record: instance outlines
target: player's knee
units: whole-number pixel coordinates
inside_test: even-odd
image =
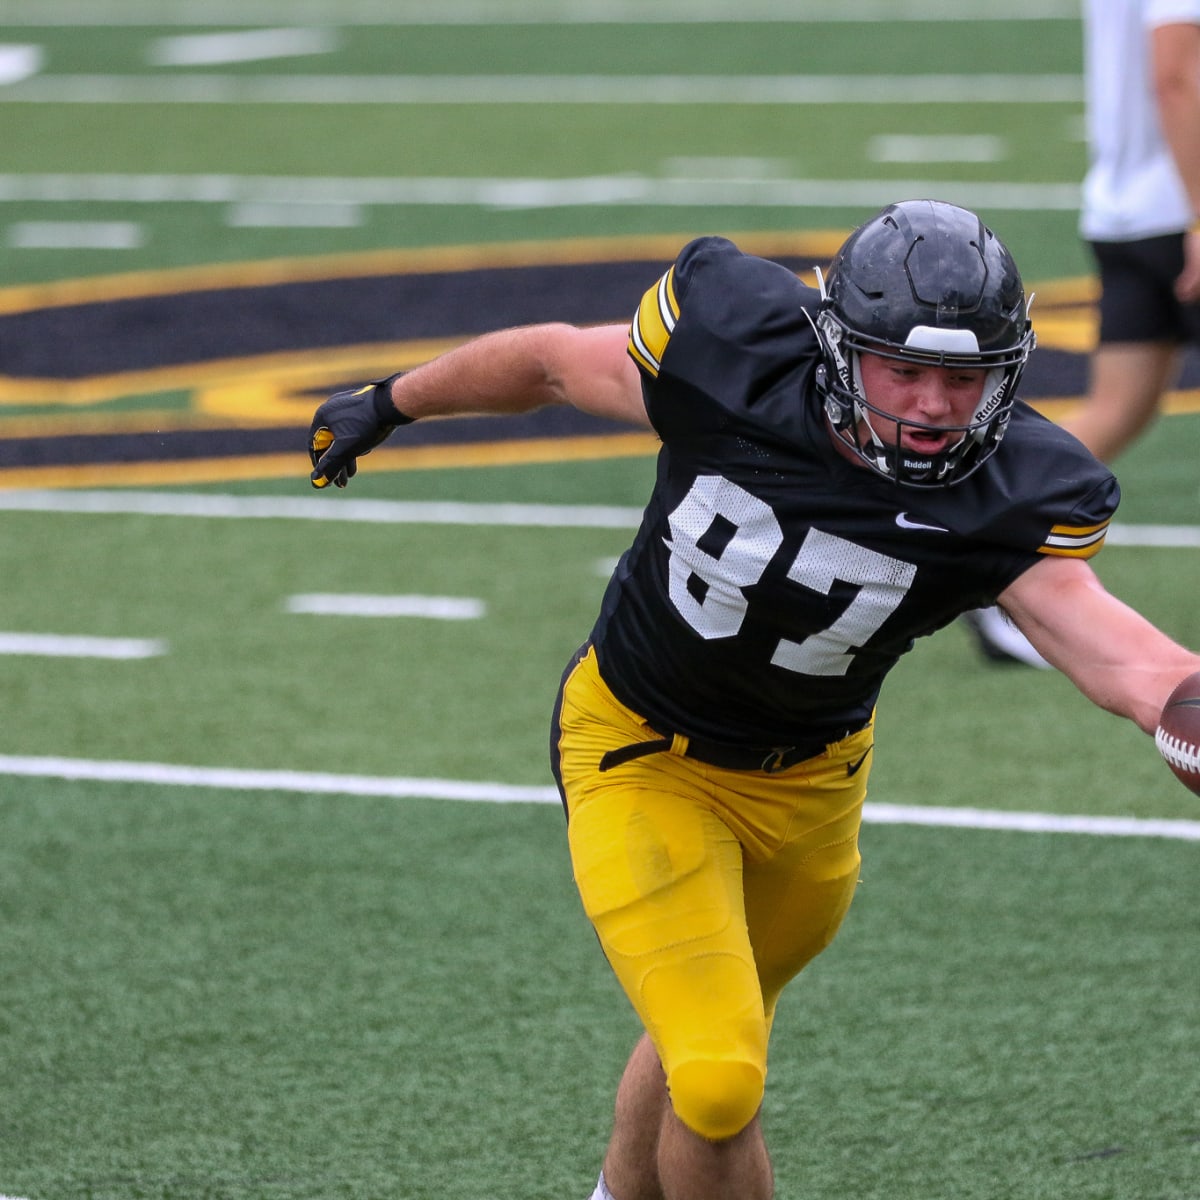
[[[668,1084],[672,1107],[676,1115],[689,1129],[708,1140],[719,1141],[733,1137],[751,1123],[760,1108],[764,1093],[765,1078],[763,1070],[753,1063],[735,1060],[697,1059],[680,1063],[669,1073]]]

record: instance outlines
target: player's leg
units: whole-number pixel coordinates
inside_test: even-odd
[[[608,959],[650,1037],[634,1051],[621,1085],[605,1175],[615,1200],[769,1200],[770,1174],[756,1121],[765,1083],[767,1031],[762,999],[746,927],[741,895],[741,847],[723,824],[694,798],[669,791],[673,756],[659,755],[659,766],[631,763],[619,770],[626,779],[584,796],[570,810],[569,838],[579,894]],[[655,778],[654,788],[632,782]]]
[[[1173,287],[1183,263],[1183,235],[1174,234],[1123,242],[1094,242],[1089,244],[1098,268],[1100,287],[1098,343],[1091,356],[1088,392],[1081,407],[1062,423],[1100,459],[1109,463],[1145,430],[1157,414],[1165,391],[1174,379],[1180,359],[1179,346],[1188,334],[1192,315],[1178,304]]]
[[[773,1170],[763,1135],[760,1117],[756,1114],[745,1128],[730,1138],[712,1142],[695,1135],[669,1109],[662,1130],[659,1154],[659,1172],[664,1184],[664,1200],[766,1200],[774,1194]]]
[[[1091,357],[1089,392],[1084,404],[1061,423],[1085,444],[1097,458],[1108,463],[1144,432],[1158,413],[1162,397],[1176,376],[1180,357],[1179,347],[1173,342],[1145,342],[1105,343],[1097,346]]]
[[[772,1193],[772,1170],[758,1115],[736,1136],[713,1143],[695,1134],[672,1112],[663,1068],[649,1036],[644,1034],[633,1051],[618,1090],[613,1127],[604,1167],[604,1179],[613,1200],[672,1200],[676,1197],[723,1200],[728,1196],[769,1197]]]
[[[788,981],[831,943],[851,903],[859,873],[858,837],[870,763],[874,729],[867,728],[829,749],[825,755],[778,775],[743,775],[710,770],[711,802],[742,848],[742,908],[760,986],[768,1034],[778,996]],[[645,1041],[637,1076],[643,1083],[641,1094],[662,1106],[658,1152],[659,1174],[666,1200],[682,1197],[772,1196],[773,1174],[759,1112],[733,1137],[716,1142],[699,1140],[666,1103],[665,1078]],[[631,1106],[628,1115],[636,1120],[640,1110]],[[683,1071],[677,1068],[672,1077],[678,1081]]]
[[[872,759],[873,727],[869,727],[831,748],[827,756],[796,768],[808,772],[802,790],[796,789],[797,811],[776,848],[769,855],[750,858],[744,868],[745,912],[769,1022],[782,989],[833,941],[850,907],[860,875],[859,832]]]
[[[672,754],[654,754],[601,774],[596,766],[605,752],[647,739],[646,724],[618,704],[600,681],[589,659],[573,671],[561,697],[555,753],[558,776],[567,803],[572,860],[581,900],[611,965],[651,1039],[636,1048],[621,1085],[614,1133],[605,1168],[605,1181],[616,1200],[770,1200],[770,1171],[757,1122],[766,1071],[766,1019],[744,916],[741,891],[742,848],[729,828],[707,807],[708,769]]]
[[[613,1195],[621,1200],[664,1200],[659,1178],[658,1161],[661,1128],[670,1106],[665,1077],[658,1055],[648,1037],[644,1034],[639,1040],[626,1066],[617,1091],[611,1136],[604,1162],[604,1177]]]

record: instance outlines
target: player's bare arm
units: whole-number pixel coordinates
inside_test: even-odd
[[[486,334],[409,373],[392,380],[391,398],[398,411],[411,419],[472,413],[520,413],[555,404],[568,404],[590,414],[648,426],[637,368],[627,354],[628,325],[580,328],[564,324],[544,324]]]
[[[1086,697],[1103,708],[1133,721],[1147,733],[1154,734],[1165,701],[1175,686],[1189,673],[1200,669],[1200,658],[1162,633],[1147,620],[1106,590],[1088,563],[1080,559],[1048,557],[1018,577],[999,597],[1000,603],[1044,658],[1065,673]]]
[[[356,471],[356,462],[400,426],[424,417],[475,414],[517,414],[556,404],[568,404],[590,414],[649,427],[637,369],[627,352],[628,327],[614,325],[582,328],[556,323],[513,328],[483,335],[410,372],[335,394],[316,411],[310,431],[313,487],[345,486]]]

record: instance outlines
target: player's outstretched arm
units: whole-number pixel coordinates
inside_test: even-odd
[[[649,425],[642,398],[639,372],[627,353],[628,327],[619,325],[580,328],[564,324],[549,324],[504,330],[481,336],[410,372],[332,396],[317,409],[309,432],[313,487],[345,486],[356,471],[356,460],[374,448],[397,427],[428,416],[524,413],[550,404],[568,404],[590,413],[643,426]]]
[[[1070,558],[1047,557],[1025,572],[1002,593],[998,601],[1038,651],[1072,680],[1081,692],[1100,707],[1134,721],[1144,731],[1153,735],[1168,695],[1185,676],[1200,669],[1200,656],[1175,642],[1135,610],[1107,592],[1087,562]]]

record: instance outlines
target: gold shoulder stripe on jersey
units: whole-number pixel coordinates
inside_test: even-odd
[[[678,317],[679,308],[674,289],[674,266],[643,296],[630,331],[629,352],[650,374],[656,377],[661,365],[661,359]]]
[[[1100,524],[1084,527],[1054,526],[1039,553],[1070,557],[1089,558],[1099,552],[1103,545],[1110,522],[1106,521]]]

